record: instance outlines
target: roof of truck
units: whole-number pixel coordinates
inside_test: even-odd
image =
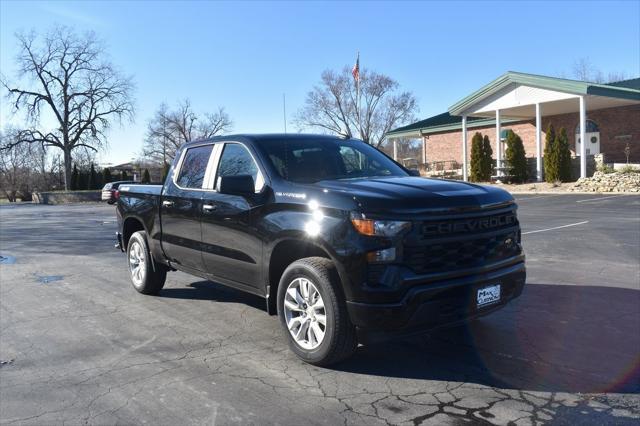
[[[294,140],[298,141],[303,140],[335,140],[354,139],[352,138],[346,138],[334,135],[318,134],[290,133],[267,133],[265,134],[235,134],[219,136],[206,139],[189,142],[185,146],[197,145],[205,142],[224,141],[249,141],[259,143],[262,141],[285,140]]]

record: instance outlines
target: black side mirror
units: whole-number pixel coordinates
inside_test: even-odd
[[[418,169],[407,169],[410,176],[415,176],[420,177],[421,175]]]
[[[252,175],[236,175],[234,176],[221,176],[218,181],[219,187],[218,189],[220,193],[234,195],[246,195],[255,193],[255,184]]]

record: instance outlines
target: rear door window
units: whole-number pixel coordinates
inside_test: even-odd
[[[200,147],[189,148],[185,154],[176,182],[177,185],[182,188],[195,189],[202,189],[206,171],[210,156],[212,151],[213,145],[198,146]]]

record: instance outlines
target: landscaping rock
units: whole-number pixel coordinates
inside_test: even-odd
[[[640,192],[640,173],[626,173],[616,172],[612,173],[597,172],[590,178],[580,178],[573,186],[570,190],[582,192]]]

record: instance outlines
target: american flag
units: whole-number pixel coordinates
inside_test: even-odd
[[[352,69],[352,74],[355,81],[359,82],[360,77],[359,72],[359,53],[358,53],[356,62]]]

